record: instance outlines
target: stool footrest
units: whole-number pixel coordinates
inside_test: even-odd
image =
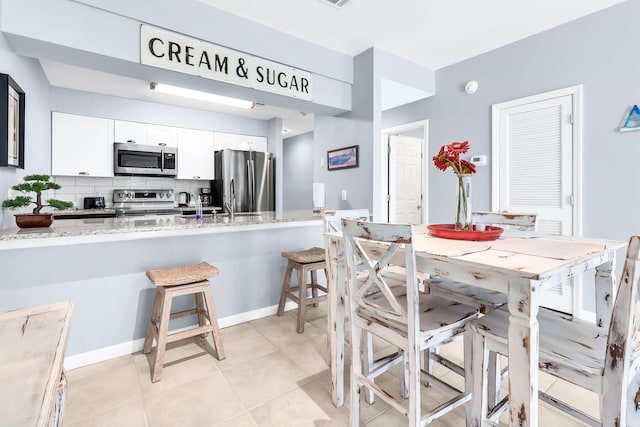
[[[180,340],[198,335],[209,333],[213,330],[212,326],[209,325],[205,326],[201,326],[178,332],[170,333],[167,336],[167,343],[175,342]]]
[[[321,285],[316,285],[308,284],[304,287],[304,291],[309,290],[314,288],[322,291],[326,293],[328,292],[326,287]],[[301,286],[294,286],[287,288],[287,293],[290,293],[294,291],[299,291],[300,287]]]
[[[194,309],[190,309],[170,314],[170,319],[174,319],[188,316],[189,315],[193,315],[198,314],[198,310],[199,309],[195,308]]]
[[[327,300],[327,295],[319,295],[321,296],[314,297],[310,297],[305,299],[305,305],[318,304],[316,303],[321,302]],[[298,300],[298,296],[293,294],[287,291],[286,296],[294,300]]]

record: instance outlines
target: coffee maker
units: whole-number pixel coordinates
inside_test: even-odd
[[[212,197],[211,188],[201,188],[200,191],[200,198],[203,206],[211,206],[212,202]]]

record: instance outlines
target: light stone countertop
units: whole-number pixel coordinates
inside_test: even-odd
[[[194,216],[184,215],[156,215],[104,218],[73,219],[55,220],[51,227],[45,228],[19,229],[15,227],[0,230],[0,250],[4,250],[100,242],[186,235],[244,231],[315,225],[321,225],[321,215],[310,211],[283,211],[254,213],[249,215],[238,214],[233,218],[219,214],[215,217],[206,214],[202,220],[196,220]]]
[[[55,218],[67,216],[82,215],[115,215],[115,208],[105,208],[103,209],[80,209],[58,210],[53,212]]]

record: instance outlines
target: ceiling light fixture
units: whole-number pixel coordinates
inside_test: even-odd
[[[199,100],[245,109],[252,109],[255,105],[253,102],[214,94],[205,92],[188,89],[165,84],[161,84],[154,82],[150,82],[150,89],[159,92],[172,95]]]

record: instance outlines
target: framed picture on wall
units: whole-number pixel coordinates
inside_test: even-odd
[[[359,160],[358,153],[358,145],[327,151],[327,170],[337,170],[358,167]]]
[[[15,81],[8,74],[0,74],[0,166],[6,166],[20,168],[24,169],[24,143],[25,121],[25,93]]]

